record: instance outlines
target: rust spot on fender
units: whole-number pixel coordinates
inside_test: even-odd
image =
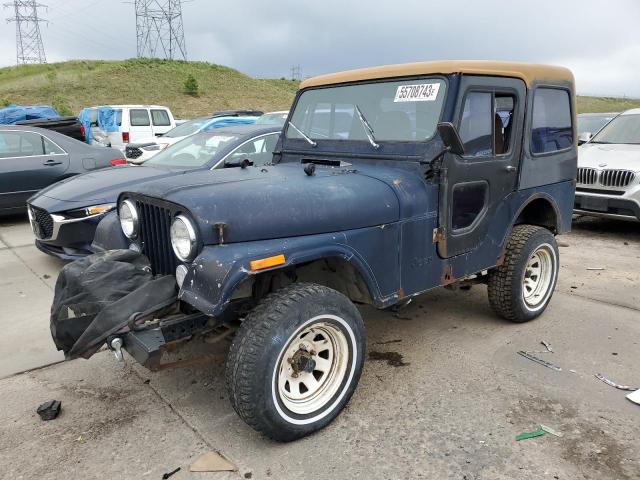
[[[405,292],[403,288],[401,288],[397,291],[398,299],[401,299],[405,297]]]
[[[443,274],[441,278],[441,285],[444,286],[449,285],[455,282],[456,280],[453,275],[452,269],[452,265],[451,264],[447,264],[443,270]]]
[[[394,185],[399,185],[401,182],[401,180],[399,179],[394,179],[393,182]]]

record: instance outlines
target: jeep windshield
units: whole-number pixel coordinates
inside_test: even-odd
[[[220,133],[200,132],[186,138],[170,146],[145,162],[145,165],[161,166],[173,168],[195,169],[203,167],[215,158],[217,153],[230,143],[238,140],[239,136],[226,133],[224,134]]]
[[[370,144],[369,132],[377,142],[420,142],[430,139],[435,133],[437,124],[440,118],[445,96],[446,82],[440,78],[423,78],[399,81],[383,81],[310,89],[300,95],[290,122],[305,135],[288,125],[286,129],[286,139],[304,139],[304,135],[313,140],[363,141]],[[363,122],[358,114],[358,109],[367,121]],[[368,132],[367,123],[372,128]]]
[[[619,144],[640,144],[640,114],[624,114],[618,116],[612,120],[599,132],[594,136],[590,143]]]

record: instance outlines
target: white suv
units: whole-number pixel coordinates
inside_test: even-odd
[[[110,105],[87,109],[90,120],[91,143],[117,148],[123,152],[127,144],[161,135],[176,127],[175,120],[170,109],[166,106],[150,105]]]
[[[578,148],[578,168],[574,212],[579,214],[630,220],[640,220],[640,109],[632,109],[621,114],[609,122],[588,142]]]

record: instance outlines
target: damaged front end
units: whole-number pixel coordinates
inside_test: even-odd
[[[65,353],[65,359],[88,358],[98,351],[105,342],[121,359],[121,349],[126,349],[138,362],[151,370],[167,368],[161,361],[163,354],[174,346],[197,333],[211,331],[220,326],[218,322],[198,311],[192,311],[178,299],[178,290],[174,275],[153,275],[149,258],[132,250],[111,250],[92,255],[66,265],[61,272],[56,284],[54,301],[51,312],[51,333],[57,348]]]

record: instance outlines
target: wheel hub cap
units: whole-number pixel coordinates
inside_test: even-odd
[[[547,246],[540,248],[533,253],[529,259],[525,268],[523,279],[523,297],[526,304],[532,307],[536,307],[546,299],[554,277],[554,261]]]

